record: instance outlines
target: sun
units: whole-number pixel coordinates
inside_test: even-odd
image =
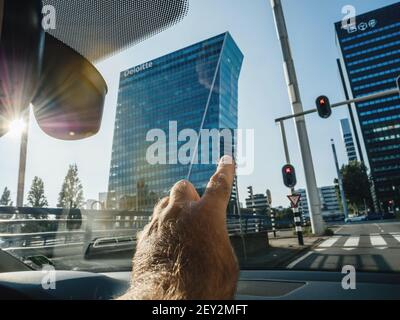
[[[24,120],[22,119],[15,119],[9,123],[9,134],[14,137],[18,137],[22,134],[26,127],[26,124]]]

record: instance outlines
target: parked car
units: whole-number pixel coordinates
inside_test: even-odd
[[[366,221],[367,220],[367,216],[365,215],[361,215],[363,216],[356,216],[345,219],[346,224],[347,223],[356,222]]]

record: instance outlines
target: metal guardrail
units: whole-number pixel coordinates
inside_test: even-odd
[[[152,219],[149,213],[125,211],[68,210],[56,209],[43,209],[35,210],[31,208],[0,208],[0,248],[7,251],[41,251],[45,250],[48,255],[68,249],[80,253],[91,244],[94,248],[105,247],[125,246],[136,243],[136,235]],[[269,217],[262,215],[250,215],[234,216],[228,215],[227,224],[229,235],[247,234],[263,232],[271,229],[271,223]]]

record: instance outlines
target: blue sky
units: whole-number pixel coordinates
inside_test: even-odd
[[[273,119],[291,113],[283,72],[281,51],[277,39],[269,0],[190,0],[189,13],[181,23],[97,65],[109,85],[101,131],[94,137],[82,141],[66,142],[53,139],[45,135],[38,127],[35,120],[31,119],[26,181],[28,189],[34,176],[39,176],[45,181],[45,191],[51,206],[55,206],[62,182],[70,163],[77,163],[84,188],[84,194],[87,199],[97,199],[99,193],[107,190],[119,77],[121,71],[226,31],[230,32],[245,56],[239,86],[239,127],[254,129],[256,138],[255,170],[252,175],[239,178],[239,189],[242,202],[248,185],[253,185],[255,193],[261,193],[270,187],[273,198],[273,205],[289,205],[285,195],[289,192],[283,185],[280,171],[284,161],[283,149],[278,128]],[[283,4],[304,107],[308,109],[314,106],[315,98],[321,94],[328,95],[332,101],[344,100],[335,60],[339,54],[335,42],[333,23],[342,19],[342,7],[349,4],[354,6],[359,14],[397,2],[386,0],[283,0]],[[348,116],[347,108],[335,110],[331,118],[323,120],[314,115],[306,117],[318,186],[331,185],[336,175],[330,144],[331,137],[336,141],[340,164],[346,161],[345,151],[340,134],[340,119]],[[18,140],[8,135],[0,139],[0,191],[6,186],[10,188],[15,203],[19,150]],[[305,187],[304,176],[294,126],[291,121],[287,126],[289,145],[293,164],[298,168],[298,187]]]

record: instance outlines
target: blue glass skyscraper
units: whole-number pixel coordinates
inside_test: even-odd
[[[162,57],[127,70],[121,73],[109,182],[109,194],[125,207],[141,210],[150,209],[159,198],[167,194],[170,188],[179,180],[188,178],[201,193],[203,191],[210,177],[216,169],[216,163],[200,164],[183,163],[176,158],[185,142],[178,139],[179,133],[186,129],[192,129],[199,133],[203,129],[236,129],[238,125],[238,81],[243,59],[243,55],[229,33],[225,33]],[[148,151],[154,142],[149,140],[147,135],[155,129],[166,133],[165,149],[158,150],[158,157],[165,158],[166,163],[153,163],[148,157]],[[203,148],[200,140],[197,150],[199,154]],[[219,144],[225,144],[222,138]]]
[[[345,145],[347,155],[348,159],[349,162],[356,161],[358,160],[356,151],[354,143],[353,135],[351,129],[349,120],[346,118],[347,119],[342,119],[340,120],[342,135],[343,141]]]
[[[348,83],[354,97],[359,97],[396,88],[396,79],[400,74],[400,2],[357,16],[354,24],[350,24],[344,29],[341,21],[335,24],[338,41],[342,55],[342,60],[347,72]],[[357,112],[374,183],[377,197],[381,206],[386,210],[394,200],[400,206],[400,97],[398,93],[392,95],[356,104]]]

